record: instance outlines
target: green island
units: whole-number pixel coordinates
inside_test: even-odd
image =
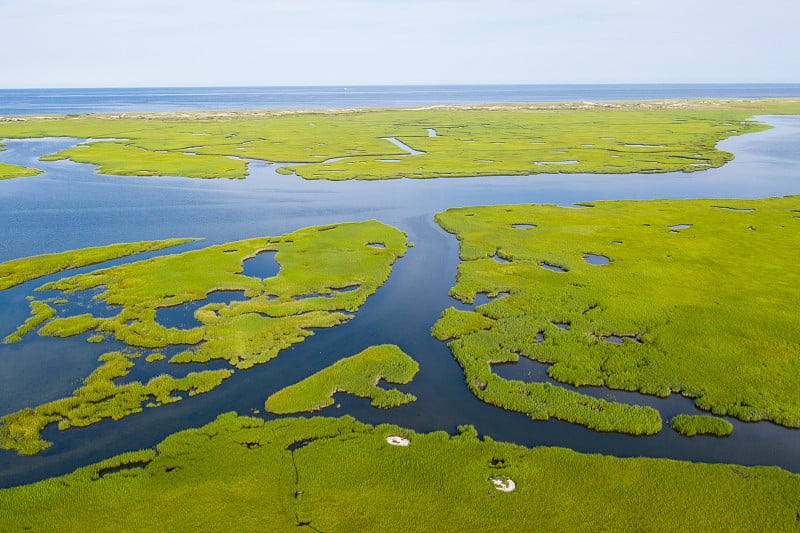
[[[716,417],[708,416],[678,415],[671,420],[671,425],[672,429],[685,436],[690,437],[697,435],[712,435],[720,437],[724,437],[728,436],[732,433],[733,427],[731,423],[725,420]]]
[[[195,178],[243,178],[248,174],[246,159],[289,163],[278,171],[311,179],[329,180],[457,177],[551,173],[691,172],[720,166],[734,157],[715,148],[725,138],[768,128],[748,119],[756,114],[800,114],[800,102],[796,99],[732,99],[595,103],[509,104],[402,109],[288,111],[244,111],[0,118],[0,139],[70,137],[93,140],[42,158],[47,161],[67,159],[96,165],[102,174],[180,176]],[[5,177],[29,175],[37,170],[7,166],[0,169]]]
[[[63,430],[72,425],[87,425],[106,417],[116,418],[137,412],[148,394],[164,404],[170,390],[193,390],[197,393],[213,389],[235,370],[244,370],[272,359],[281,351],[313,334],[313,328],[332,327],[352,319],[352,314],[387,280],[394,262],[406,252],[407,237],[400,230],[374,221],[305,228],[279,237],[256,238],[170,255],[165,255],[64,278],[36,289],[64,291],[66,296],[78,290],[100,289],[95,299],[120,307],[118,315],[100,318],[85,314],[45,319],[39,335],[65,337],[90,333],[111,336],[133,348],[158,349],[173,345],[191,345],[170,359],[171,363],[227,361],[233,369],[193,374],[181,379],[161,375],[146,385],[116,387],[110,380],[126,375],[132,358],[118,354],[104,356],[105,363],[74,396],[0,417],[0,448],[14,449],[23,454],[37,453],[47,446],[38,436],[45,426],[58,421]],[[166,328],[157,322],[157,310],[203,300],[214,291],[242,291],[247,300],[206,304],[194,313],[199,325],[190,329]],[[275,276],[263,279],[243,275],[243,262],[263,252],[273,252],[280,269]],[[18,337],[43,321],[35,299],[31,304],[34,314],[17,332]],[[149,363],[159,359],[151,354],[144,359]]]
[[[268,412],[275,414],[291,414],[317,411],[334,404],[333,396],[338,392],[343,392],[372,400],[371,405],[378,408],[388,408],[397,407],[416,400],[415,396],[395,389],[387,390],[378,386],[379,380],[384,380],[388,383],[405,384],[410,382],[419,369],[419,365],[396,345],[380,345],[371,347],[355,355],[338,361],[327,368],[295,384],[276,392],[267,399],[265,407]]]
[[[269,531],[526,531],[530,529],[592,531],[620,527],[640,531],[718,530],[731,531],[795,531],[799,526],[800,477],[774,467],[746,467],[721,464],[699,464],[664,459],[622,458],[583,454],[562,448],[541,447],[532,449],[479,437],[471,426],[462,426],[455,437],[443,432],[420,434],[390,425],[369,426],[349,418],[289,418],[266,422],[229,413],[204,427],[175,433],[153,448],[127,453],[61,476],[25,486],[0,490],[0,523],[5,530],[70,531],[168,530],[172,531],[261,530],[269,523]],[[390,444],[393,435],[407,439],[407,447]]]
[[[199,239],[184,238],[155,241],[146,241],[134,243],[123,243],[97,247],[93,247],[57,253],[40,255],[8,261],[0,264],[0,290],[5,290],[25,282],[69,269],[73,269],[92,265],[141,253],[160,250],[188,243]]]
[[[544,395],[531,389],[562,390],[547,383],[525,383],[501,379],[491,372],[491,363],[517,361],[520,355],[550,365],[548,375],[555,380],[575,386],[594,385],[665,397],[674,392],[693,398],[700,409],[746,421],[770,421],[790,428],[800,428],[800,332],[797,327],[797,307],[800,300],[800,275],[796,267],[800,238],[800,196],[754,200],[607,201],[570,208],[547,205],[513,205],[451,209],[436,216],[437,223],[459,239],[461,261],[452,296],[469,305],[482,292],[491,300],[471,311],[447,309],[432,330],[438,339],[454,339],[448,344],[465,373],[468,386],[478,398],[501,407],[541,415]],[[552,409],[574,409],[584,401],[568,397]]]

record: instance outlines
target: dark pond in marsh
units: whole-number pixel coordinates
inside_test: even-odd
[[[416,395],[419,401],[390,411],[373,410],[366,401],[337,394],[339,406],[322,411],[331,416],[350,414],[368,423],[390,422],[422,431],[445,430],[453,433],[458,424],[474,424],[481,435],[527,445],[555,445],[614,455],[666,457],[699,461],[778,465],[800,473],[800,433],[770,424],[746,424],[735,421],[731,438],[682,437],[668,428],[668,418],[679,412],[696,412],[690,400],[676,396],[665,400],[603,389],[580,389],[588,394],[651,405],[661,411],[666,429],[651,438],[599,433],[558,421],[534,422],[523,415],[506,412],[478,401],[465,387],[464,376],[445,344],[430,337],[429,330],[444,308],[459,304],[448,296],[458,265],[457,240],[434,224],[433,215],[450,207],[507,203],[572,203],[609,199],[698,198],[747,198],[800,193],[800,119],[796,117],[765,117],[776,129],[725,141],[720,147],[736,154],[738,159],[722,168],[688,174],[624,175],[548,175],[370,182],[322,182],[277,175],[276,166],[253,161],[247,180],[204,180],[102,176],[93,167],[69,162],[40,163],[36,158],[76,143],[68,139],[9,141],[0,161],[37,166],[47,171],[39,176],[0,183],[0,261],[31,255],[120,242],[178,237],[202,237],[206,240],[182,246],[179,251],[258,236],[278,235],[311,225],[377,219],[402,229],[416,245],[395,264],[390,280],[371,297],[351,322],[336,328],[316,331],[314,336],[286,350],[270,363],[237,373],[213,392],[112,422],[61,432],[50,426],[42,436],[56,444],[36,457],[19,457],[14,452],[0,451],[0,486],[8,486],[63,473],[124,451],[152,446],[172,432],[206,423],[230,409],[243,414],[261,411],[268,395],[372,344],[395,343],[420,363],[420,372],[411,384],[398,387]],[[96,346],[84,339],[42,339],[34,333],[17,345],[0,345],[0,415],[70,394],[92,370],[100,353],[122,347],[111,338]],[[45,280],[0,292],[0,337],[8,334],[27,317],[28,305],[24,297]],[[245,274],[264,278],[278,273],[269,254],[253,259],[265,264],[247,264]],[[135,380],[171,370],[167,362],[144,363],[145,350],[136,367]],[[195,310],[189,305],[167,320],[190,324]],[[517,379],[544,378],[543,370],[527,368],[522,361]],[[100,306],[88,293],[65,305]],[[513,373],[512,364],[495,371]],[[211,298],[230,298],[237,295],[220,294]]]

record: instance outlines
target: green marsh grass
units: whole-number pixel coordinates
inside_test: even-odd
[[[52,319],[39,329],[40,336],[67,337],[88,333],[93,337],[110,336],[134,348],[158,349],[175,345],[188,345],[188,349],[170,358],[171,363],[202,363],[214,360],[228,361],[232,370],[195,373],[180,379],[165,374],[142,384],[115,386],[112,379],[126,375],[134,361],[117,353],[96,370],[74,396],[15,413],[0,419],[0,446],[28,454],[37,453],[48,446],[38,436],[46,425],[57,422],[62,429],[96,422],[103,418],[118,418],[140,411],[142,403],[149,400],[155,405],[173,402],[172,391],[188,391],[190,395],[211,391],[235,370],[244,370],[273,359],[282,350],[302,341],[317,328],[333,327],[347,321],[388,278],[395,261],[405,254],[407,238],[401,230],[373,221],[306,228],[282,236],[256,238],[100,269],[47,283],[37,290],[59,290],[68,293],[98,288],[96,299],[122,308],[116,316],[98,318],[88,313]],[[207,304],[194,314],[200,325],[190,329],[167,328],[156,322],[157,309],[202,300],[213,291],[243,291],[248,300]],[[262,279],[243,275],[243,262],[263,251],[274,251],[281,270],[273,278]],[[32,300],[33,315],[17,332],[18,337],[40,324],[46,304]],[[144,361],[153,362],[160,359],[151,354]],[[38,267],[40,263],[34,257],[29,263]],[[73,252],[84,259],[93,255]]]
[[[123,308],[117,316],[104,319],[83,315],[55,319],[39,331],[45,336],[70,336],[93,330],[113,335],[130,346],[153,349],[180,344],[198,346],[173,358],[173,362],[202,362],[223,358],[241,370],[270,360],[281,350],[303,340],[315,327],[332,327],[346,321],[388,277],[393,262],[405,253],[406,237],[401,231],[374,221],[302,229],[282,237],[255,238],[113,267],[66,278],[44,285],[42,289],[68,292],[99,288],[97,299]],[[249,299],[225,304],[209,304],[197,311],[198,327],[187,330],[163,327],[156,320],[157,309],[205,299],[213,291],[243,291]],[[277,275],[263,280],[243,275],[243,261],[264,251],[274,251],[281,268]],[[384,248],[370,247],[380,242]]]
[[[25,282],[69,269],[83,267],[144,252],[160,250],[194,241],[198,239],[167,239],[169,240],[115,244],[23,258],[0,263],[0,290],[4,290]]]
[[[9,179],[35,176],[42,173],[41,170],[15,165],[4,163],[0,163],[0,181]]]
[[[3,343],[15,343],[20,341],[23,336],[55,316],[56,312],[51,306],[46,303],[34,300],[30,302],[31,312],[30,317],[11,334],[4,339]]]
[[[174,393],[185,392],[192,396],[213,390],[232,374],[231,370],[206,371],[191,373],[181,379],[166,375],[156,376],[146,383],[134,382],[121,385],[115,384],[113,380],[127,376],[134,364],[132,360],[139,355],[128,355],[117,352],[110,352],[100,357],[99,361],[103,364],[84,380],[83,386],[73,392],[72,396],[13,413],[0,418],[0,449],[12,449],[23,455],[34,455],[49,447],[52,443],[42,440],[40,434],[49,425],[57,423],[60,430],[65,430],[71,427],[85,427],[106,419],[117,420],[142,411],[142,403],[149,401],[154,405],[172,403],[182,399]]]
[[[265,403],[266,411],[275,414],[291,414],[317,411],[334,404],[333,396],[338,392],[343,392],[372,400],[372,406],[385,409],[399,406],[416,400],[416,396],[393,389],[385,389],[378,386],[380,379],[389,383],[408,384],[419,369],[419,365],[396,345],[380,345],[371,347],[355,355],[341,360],[296,384],[284,388],[270,396]]]
[[[800,114],[800,103],[795,99],[767,99],[763,100],[699,100],[652,102],[513,104],[412,109],[388,109],[292,112],[282,111],[217,112],[31,117],[14,121],[0,121],[0,139],[57,136],[102,139],[45,156],[43,160],[67,159],[96,165],[105,174],[180,176],[199,178],[244,178],[247,174],[246,163],[239,158],[302,164],[279,169],[282,174],[296,174],[304,178],[336,180],[452,177],[562,173],[692,172],[719,166],[732,159],[732,154],[715,149],[718,142],[726,138],[767,128],[748,119],[755,114]],[[423,153],[412,156],[386,139],[395,138]],[[437,137],[428,137],[427,128],[437,129]],[[35,170],[10,169],[11,174]]]
[[[154,448],[127,453],[50,480],[0,491],[0,522],[6,530],[58,531],[212,531],[227,530],[284,532],[305,529],[330,532],[369,531],[527,531],[532,530],[586,531],[609,530],[655,531],[715,530],[734,531],[794,531],[797,527],[800,477],[774,467],[747,467],[719,464],[698,464],[664,459],[620,458],[582,454],[564,448],[528,448],[477,437],[474,428],[466,427],[455,437],[442,432],[423,434],[389,425],[369,426],[349,418],[281,419],[269,422],[226,414],[204,427],[173,434]],[[513,479],[517,490],[506,494],[496,490],[490,479]],[[385,437],[400,434],[410,439],[409,447],[390,446]]]
[[[661,396],[678,393],[695,398],[697,406],[714,414],[749,421],[767,420],[789,427],[800,427],[800,333],[796,311],[800,298],[800,276],[796,267],[800,233],[795,211],[800,207],[800,196],[757,200],[690,200],[597,202],[588,208],[574,209],[545,205],[516,205],[451,209],[435,217],[441,226],[459,239],[461,262],[451,296],[470,304],[478,293],[510,293],[468,312],[447,311],[433,330],[440,339],[455,338],[449,346],[465,370],[469,387],[487,397],[496,383],[487,363],[516,360],[519,355],[552,365],[547,372],[553,379],[578,386],[595,385]],[[605,255],[611,262],[603,267],[586,263],[585,254]],[[542,265],[560,266],[566,272],[553,272]],[[491,258],[496,254],[510,261],[502,265]],[[532,229],[518,229],[521,224],[537,226]]]
[[[678,415],[671,420],[671,425],[672,429],[685,436],[690,437],[697,435],[714,435],[720,437],[728,436],[732,433],[733,427],[731,423],[725,420],[715,417],[705,416]]]

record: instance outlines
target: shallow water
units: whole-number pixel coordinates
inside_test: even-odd
[[[313,337],[285,351],[270,363],[236,374],[212,392],[120,420],[62,432],[50,426],[42,436],[56,444],[38,456],[23,459],[12,452],[0,452],[0,486],[12,485],[63,473],[123,451],[152,446],[174,431],[200,425],[231,409],[245,414],[260,410],[270,393],[378,342],[397,344],[420,363],[420,372],[410,385],[397,387],[417,395],[417,402],[387,412],[371,408],[368,401],[337,394],[339,406],[322,411],[328,415],[351,414],[369,423],[390,422],[422,431],[445,430],[454,434],[457,424],[473,423],[481,434],[526,445],[559,445],[582,451],[628,456],[668,457],[698,461],[777,465],[800,473],[800,432],[768,424],[747,424],[735,421],[731,438],[683,437],[668,429],[668,419],[675,414],[695,411],[691,400],[677,396],[661,399],[598,388],[582,388],[582,392],[655,407],[662,413],[666,429],[652,438],[599,433],[559,421],[535,422],[520,414],[505,412],[478,401],[465,386],[463,373],[444,344],[430,337],[429,330],[446,306],[469,308],[447,296],[458,266],[457,241],[434,223],[432,215],[449,207],[509,203],[554,203],[563,205],[607,199],[696,198],[748,198],[800,193],[800,117],[765,117],[776,129],[724,141],[719,147],[737,154],[736,160],[719,169],[691,173],[614,175],[545,175],[457,179],[327,182],[277,175],[275,165],[253,161],[247,180],[203,180],[101,176],[90,166],[67,162],[38,163],[36,157],[76,144],[74,139],[9,141],[0,161],[31,165],[47,170],[42,176],[0,182],[0,261],[37,254],[111,243],[177,237],[204,237],[204,241],[184,245],[175,252],[257,236],[278,235],[306,226],[376,218],[406,231],[416,246],[395,264],[390,280],[371,297],[351,322],[337,328],[317,331]],[[99,354],[120,347],[112,338],[99,345],[88,344],[83,337],[72,339],[44,339],[32,334],[18,345],[0,345],[0,415],[69,394],[94,367]],[[24,297],[43,282],[60,276],[52,276],[0,293],[1,335],[5,336],[24,320],[29,309]],[[200,368],[140,362],[128,378],[141,380],[165,371],[186,372]],[[262,278],[271,272],[267,253],[259,270],[249,263],[245,272]],[[69,306],[100,305],[87,294],[70,299]],[[187,306],[175,320],[192,320],[193,310]],[[494,371],[513,372],[511,364]],[[475,304],[489,300],[482,294]]]

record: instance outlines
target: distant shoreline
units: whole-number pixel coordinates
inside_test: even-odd
[[[0,116],[61,114],[202,111],[224,109],[232,110],[277,109],[289,110],[310,109],[399,108],[435,105],[483,105],[488,103],[610,101],[677,99],[800,97],[800,83],[703,84],[552,84],[530,85],[450,85],[312,86],[243,87],[67,88],[0,89]]]

